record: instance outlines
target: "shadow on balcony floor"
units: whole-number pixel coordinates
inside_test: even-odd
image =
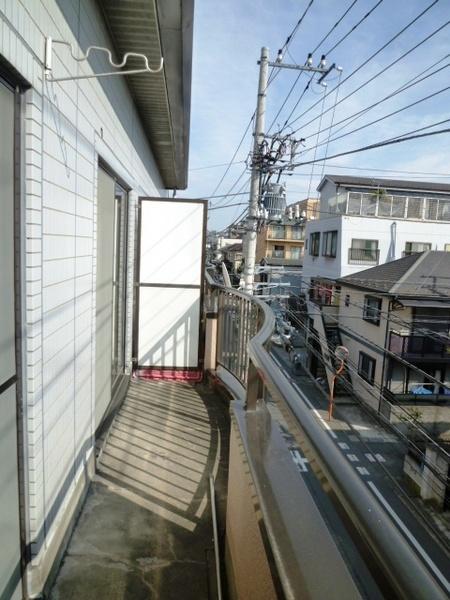
[[[96,476],[92,484],[50,596],[51,600],[114,600],[118,599],[199,600],[215,597],[214,552],[209,491],[209,474],[215,475],[220,527],[224,521],[228,459],[228,436],[229,424],[227,403],[202,385],[164,382],[133,381],[123,404],[114,419],[98,462]]]

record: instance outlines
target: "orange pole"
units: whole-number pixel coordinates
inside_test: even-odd
[[[339,368],[333,376],[330,388],[329,402],[328,415],[328,420],[331,421],[333,412],[334,400],[334,391],[335,381],[336,379],[344,369],[344,361],[341,361],[341,364]]]

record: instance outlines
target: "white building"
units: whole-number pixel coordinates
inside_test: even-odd
[[[317,220],[306,222],[306,245],[303,267],[305,283],[310,283],[312,278],[335,279],[424,250],[450,250],[450,185],[413,181],[405,181],[346,176],[326,175],[318,187],[320,194],[320,207]]]
[[[425,250],[450,251],[450,185],[413,181],[404,181],[348,176],[326,175],[319,185],[320,203],[317,220],[308,221],[306,225],[302,288],[308,299],[307,310],[320,344],[322,355],[328,358],[327,325],[335,323],[338,311],[340,286],[334,283],[339,278]],[[331,369],[325,369],[329,384],[332,377]],[[312,373],[316,373],[313,359]]]
[[[126,387],[131,369],[136,216],[139,196],[167,196],[166,189],[186,188],[190,103],[193,3],[169,0],[150,2],[126,1],[5,0],[0,7],[0,112],[2,141],[0,147],[0,432],[0,598],[41,597],[53,565],[64,549],[74,519],[94,469],[95,440]],[[162,72],[98,78],[97,74],[114,71],[105,52],[93,50],[87,60],[79,60],[91,45],[110,49],[117,63],[127,51],[144,53],[154,71],[165,57]],[[125,68],[140,69],[145,62],[135,57]]]

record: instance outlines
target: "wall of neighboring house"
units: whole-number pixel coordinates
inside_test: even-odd
[[[72,42],[78,54],[89,44],[112,46],[96,1],[64,2],[65,15],[55,0],[5,0],[0,23],[0,53],[32,86],[23,95],[23,114],[21,120],[23,208],[21,231],[24,250],[23,329],[23,367],[22,376],[25,438],[25,476],[28,493],[26,497],[26,539],[32,559],[28,566],[29,592],[39,594],[78,500],[82,496],[93,464],[95,417],[96,256],[98,159],[102,158],[129,187],[128,287],[131,291],[133,274],[134,212],[137,195],[161,195],[162,182],[125,81],[120,76],[107,81],[107,88],[97,79],[51,83],[45,81],[43,70],[45,36]],[[53,60],[54,76],[93,72],[88,63],[74,63],[66,47],[55,46]],[[131,335],[131,301],[127,305],[127,336]]]
[[[305,236],[308,241],[308,247],[305,251],[304,268],[304,279],[319,276],[334,279],[358,272],[377,265],[373,263],[365,263],[360,261],[356,264],[349,263],[349,252],[353,239],[377,240],[379,251],[379,265],[402,257],[407,242],[431,243],[431,250],[444,250],[446,244],[450,244],[450,223],[446,223],[405,220],[393,220],[388,218],[347,216],[343,215],[307,222]],[[326,257],[322,256],[323,232],[338,230],[337,252],[335,258]],[[321,232],[319,256],[310,256],[310,235],[314,232]]]
[[[386,340],[386,321],[381,314],[379,326],[363,319],[363,308],[366,294],[382,299],[381,312],[387,314],[389,307],[389,300],[381,296],[342,285],[341,290],[339,309],[339,325],[343,345],[349,349],[349,369],[354,390],[372,409],[378,410],[380,394],[379,389],[382,385],[383,377],[384,348]],[[359,369],[361,353],[365,354],[376,361],[373,384],[369,383],[355,373]]]

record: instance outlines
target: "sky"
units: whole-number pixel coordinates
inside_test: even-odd
[[[290,120],[304,114],[292,126],[305,141],[298,162],[314,159],[314,145],[324,143],[317,150],[316,158],[324,157],[329,131],[317,132],[332,125],[331,138],[339,136],[432,94],[439,93],[399,113],[329,144],[326,156],[370,144],[450,118],[450,65],[450,13],[450,0],[382,0],[369,17],[328,55],[328,50],[358,22],[380,0],[357,0],[349,12],[313,56],[314,64],[318,64],[322,53],[326,53],[327,62],[342,66],[342,77],[335,69],[327,78],[327,89],[313,83],[302,98]],[[258,60],[262,46],[268,46],[272,61],[311,0],[195,0],[189,187],[183,197],[211,197],[227,166],[215,166],[229,163],[255,109],[258,77]],[[302,166],[280,180],[286,183],[288,204],[314,194],[323,174],[351,174],[364,176],[417,179],[450,183],[450,133],[439,135],[329,160],[323,163]],[[304,64],[308,54],[334,25],[354,0],[314,0],[282,60],[287,63]],[[249,190],[245,184],[249,177],[244,163],[252,144],[251,131],[246,137],[228,173],[215,194]],[[266,132],[299,72],[283,68],[267,90]],[[242,205],[210,210],[208,229],[222,229],[231,223],[246,208]],[[353,122],[337,123],[383,98],[426,70],[421,78],[443,67],[440,71],[366,112]],[[283,124],[303,91],[310,76],[303,73],[275,124]],[[441,26],[442,30],[346,100],[338,102]],[[351,73],[433,2],[432,7],[417,21],[356,73]],[[210,199],[210,208],[221,207],[228,203],[248,203],[248,196],[243,193],[234,197]],[[449,122],[425,130],[430,131],[450,127]],[[384,173],[375,169],[406,171],[411,173]]]

